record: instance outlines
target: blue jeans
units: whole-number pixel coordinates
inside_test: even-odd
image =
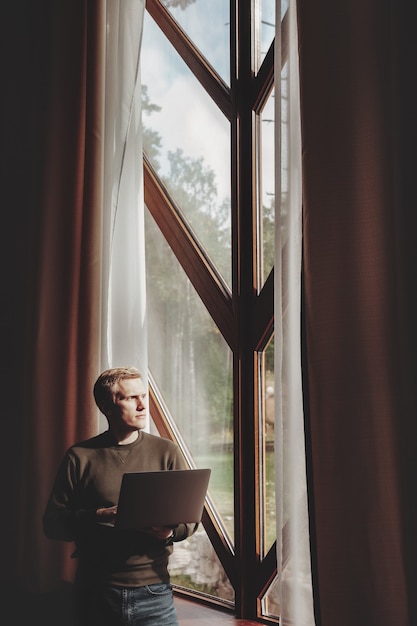
[[[96,587],[85,590],[76,603],[76,626],[178,626],[176,611],[174,606],[172,588],[169,583],[157,583],[145,587],[129,588],[107,587]]]

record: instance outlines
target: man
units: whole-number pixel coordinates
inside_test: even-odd
[[[142,431],[146,423],[147,392],[140,373],[134,367],[120,367],[104,371],[98,378],[94,386],[94,395],[97,406],[107,418],[109,429],[99,435],[70,447],[60,465],[43,518],[43,526],[46,536],[51,539],[75,542],[78,563],[75,581],[75,625],[80,626],[114,626],[128,624],[134,626],[178,626],[167,566],[173,542],[182,541],[195,532],[198,524],[181,524],[175,528],[154,527],[140,531],[117,530],[114,526],[122,474],[126,472],[184,469],[185,464],[178,447],[174,442]]]

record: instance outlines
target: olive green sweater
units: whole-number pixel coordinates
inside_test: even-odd
[[[77,580],[86,584],[99,582],[116,586],[134,587],[169,581],[168,560],[173,548],[163,542],[138,531],[124,531],[98,523],[95,513],[98,508],[117,505],[122,476],[126,472],[184,469],[185,465],[178,446],[170,440],[140,431],[137,439],[133,444],[117,445],[108,430],[98,436],[76,444],[68,450],[59,468],[43,517],[43,528],[47,538],[75,543],[76,549],[74,556],[79,558]],[[175,541],[183,540],[195,532],[197,524],[180,524],[175,531]]]

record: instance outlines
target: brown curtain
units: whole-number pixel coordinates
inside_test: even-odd
[[[46,540],[42,533],[41,518],[59,461],[70,443],[97,433],[98,417],[92,395],[92,386],[98,374],[100,335],[100,303],[102,116],[104,27],[103,2],[76,0],[29,2],[10,3],[3,20],[8,63],[2,135],[10,149],[2,154],[2,165],[10,170],[10,175],[4,177],[6,228],[2,235],[7,279],[7,313],[3,327],[5,340],[3,388],[4,398],[2,418],[5,449],[1,470],[7,514],[2,532],[3,575],[34,591],[47,589],[50,585],[73,580],[68,546]]]
[[[298,0],[303,167],[304,259],[304,359],[314,596],[318,626],[375,626],[383,624],[416,625],[416,520],[413,503],[416,478],[416,386],[415,279],[414,208],[411,173],[415,143],[415,107],[414,82],[416,55],[411,15],[405,1],[365,0],[361,3]]]

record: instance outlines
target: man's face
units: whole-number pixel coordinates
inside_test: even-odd
[[[126,432],[138,430],[144,428],[146,424],[147,410],[146,411],[147,403],[147,392],[144,384],[141,378],[136,378],[132,379],[126,379],[119,382],[113,395],[113,405],[110,418],[117,424],[118,428]]]

